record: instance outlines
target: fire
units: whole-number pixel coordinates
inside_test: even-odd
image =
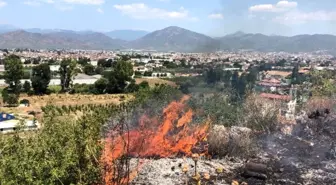
[[[106,140],[105,148],[102,156],[104,164],[113,164],[113,161],[125,155],[136,157],[175,157],[179,155],[191,156],[202,142],[206,141],[209,126],[209,122],[196,126],[190,125],[193,115],[193,111],[187,107],[185,103],[189,98],[188,96],[184,96],[180,101],[171,102],[163,111],[162,121],[160,123],[157,117],[150,118],[144,114],[139,120],[138,126],[139,127],[129,131],[107,139]],[[207,154],[207,148],[203,148],[197,152],[201,155]],[[105,174],[105,181],[110,185],[111,175]]]

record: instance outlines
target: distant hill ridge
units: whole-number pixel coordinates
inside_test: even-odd
[[[336,36],[327,34],[299,35],[289,37],[283,36],[271,36],[260,34],[253,34],[238,32],[217,38],[213,38],[205,35],[182,28],[174,26],[169,27],[149,33],[144,31],[130,30],[122,30],[103,33],[91,31],[52,30],[30,29],[31,33],[25,30],[17,30],[13,31],[14,28],[9,26],[3,27],[11,31],[1,32],[1,25],[0,27],[0,48],[21,48],[44,49],[100,49],[149,49],[161,51],[199,52],[210,52],[220,50],[229,50],[248,49],[262,51],[307,52],[321,50],[331,51],[336,53]],[[123,37],[123,39],[118,38]]]

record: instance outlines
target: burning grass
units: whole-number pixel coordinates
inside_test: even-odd
[[[136,124],[126,124],[122,122],[113,126],[105,141],[105,146],[101,160],[105,167],[104,172],[104,179],[106,184],[114,185],[133,184],[196,184],[200,183],[215,184],[230,184],[234,182],[241,184],[312,184],[330,182],[336,178],[336,173],[328,171],[335,169],[336,165],[323,155],[329,151],[330,139],[310,137],[306,138],[294,132],[287,135],[279,131],[282,125],[271,119],[276,115],[276,108],[272,106],[268,114],[264,105],[259,101],[247,104],[244,110],[250,109],[254,113],[248,114],[243,120],[243,124],[251,128],[233,126],[229,128],[218,125],[211,127],[209,120],[199,124],[190,124],[197,120],[192,109],[187,106],[188,96],[184,96],[180,101],[173,101],[165,108],[160,116],[149,116],[145,114],[138,119]],[[276,129],[260,129],[252,124],[259,124],[264,128],[269,125]],[[318,132],[326,136],[331,135],[331,124],[327,124],[329,133]],[[258,164],[247,170],[248,164]],[[262,173],[258,170],[259,166],[263,167]],[[312,176],[311,172],[319,172]],[[258,110],[251,106],[259,107]],[[319,143],[316,147],[313,143]],[[197,156],[197,163],[194,157]],[[198,158],[199,153],[202,157]]]
[[[205,143],[210,123],[208,122],[198,125],[191,125],[193,113],[185,104],[189,97],[185,96],[179,101],[175,101],[169,104],[163,111],[162,122],[159,117],[150,117],[143,115],[139,120],[138,126],[132,129],[126,128],[124,124],[119,125],[111,132],[106,140],[105,149],[102,157],[103,163],[110,167],[105,173],[105,182],[108,184],[118,184],[113,180],[115,177],[115,167],[113,170],[113,165],[118,165],[118,164],[122,158],[134,157],[143,158],[161,158],[183,156],[190,156],[194,153],[197,153],[201,155],[207,155],[207,147]],[[123,182],[120,179],[118,183]]]

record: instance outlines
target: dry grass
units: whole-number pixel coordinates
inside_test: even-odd
[[[286,77],[292,73],[290,72],[282,71],[272,70],[271,71],[267,71],[268,74],[274,76],[279,76]]]
[[[309,99],[304,106],[304,110],[309,113],[309,112],[314,111],[318,109],[328,109],[332,110],[336,108],[336,100],[332,98],[324,97],[314,97],[310,99]]]
[[[138,84],[144,81],[147,81],[151,87],[155,86],[155,84],[165,84],[175,87],[177,86],[176,83],[175,83],[171,81],[166,80],[158,78],[138,78],[136,79],[135,79],[137,84]]]
[[[125,101],[128,101],[134,98],[131,94],[117,94],[95,95],[72,94],[50,94],[52,95],[36,96],[29,96],[21,95],[20,100],[25,99],[29,100],[30,104],[30,107],[4,107],[0,110],[16,114],[27,115],[27,112],[33,111],[37,112],[41,112],[41,107],[45,106],[48,104],[59,106],[66,105],[64,106],[72,105],[95,104],[118,104]]]
[[[242,127],[225,127],[221,125],[215,125],[211,130],[208,137],[209,149],[209,154],[215,157],[223,157],[227,156],[234,157],[248,157],[256,153],[257,147],[253,137],[252,131],[250,129]]]

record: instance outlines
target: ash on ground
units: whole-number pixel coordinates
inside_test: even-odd
[[[336,141],[336,115],[325,115],[317,117],[308,118],[308,116],[300,117],[293,129],[291,135],[287,135],[280,132],[270,135],[258,136],[259,150],[255,156],[245,159],[237,158],[233,157],[221,159],[200,159],[197,164],[197,171],[201,176],[201,184],[230,185],[234,179],[241,184],[245,182],[252,185],[280,184],[281,185],[295,185],[299,184],[306,185],[328,185],[335,184],[336,180]],[[136,164],[140,160],[143,164],[134,180],[130,184],[137,185],[169,185],[196,184],[192,178],[195,171],[195,162],[190,158],[163,158],[159,159],[132,159],[130,164]],[[265,171],[260,174],[262,170],[250,173],[246,173],[246,169],[249,163],[265,166]],[[189,168],[186,174],[182,171],[186,164]],[[218,173],[217,169],[223,169],[223,173]],[[205,178],[204,174],[209,174],[210,178]]]

